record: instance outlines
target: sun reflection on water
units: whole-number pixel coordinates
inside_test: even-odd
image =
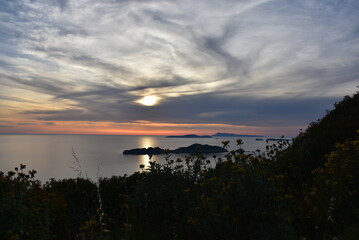
[[[154,145],[154,143],[153,138],[149,137],[142,137],[140,140],[140,148],[156,147]]]
[[[140,140],[140,148],[156,147],[154,139],[150,137],[142,137]],[[148,155],[141,155],[140,158],[140,164],[142,164],[145,166],[145,170],[148,166],[149,168],[149,162],[150,160]]]

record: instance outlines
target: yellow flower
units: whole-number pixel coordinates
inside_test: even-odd
[[[190,217],[187,221],[187,222],[191,224],[196,224],[194,223],[198,222],[198,219]]]
[[[124,223],[124,227],[127,228],[132,228],[133,225],[129,223]]]
[[[225,212],[227,212],[231,209],[230,208],[229,206],[225,206],[225,208],[224,206],[222,210]]]
[[[293,197],[293,195],[289,194],[285,194],[284,197],[288,199],[292,199]]]

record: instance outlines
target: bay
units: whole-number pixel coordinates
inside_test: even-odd
[[[173,149],[188,146],[194,143],[206,144],[222,146],[222,141],[230,141],[230,149],[237,149],[236,142],[237,137],[215,138],[167,138],[164,136],[121,136],[117,135],[113,136],[109,135],[14,135],[0,134],[0,171],[5,172],[12,170],[22,164],[26,164],[26,171],[33,169],[37,170],[36,178],[43,182],[52,178],[56,179],[75,178],[79,176],[88,178],[95,180],[101,177],[121,176],[125,174],[129,175],[140,170],[139,164],[149,165],[149,160],[147,155],[140,156],[134,155],[123,155],[122,152],[127,149],[154,147],[160,147],[166,149]],[[253,137],[241,137],[244,143],[242,147],[247,151],[253,151],[258,150],[265,151],[266,141],[258,141]],[[151,159],[157,162],[163,163],[164,159],[163,155],[156,155]],[[186,154],[172,154],[171,159],[183,158]],[[222,157],[225,154],[215,154]],[[212,154],[208,157],[212,158]]]

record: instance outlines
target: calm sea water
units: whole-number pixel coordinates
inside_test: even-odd
[[[149,147],[157,147],[172,149],[180,147],[188,146],[194,143],[217,145],[222,146],[221,141],[228,140],[231,142],[230,147],[236,148],[236,138],[168,138],[160,136],[109,136],[87,135],[0,135],[0,170],[6,172],[13,169],[21,164],[25,164],[27,170],[35,169],[37,172],[37,178],[43,182],[51,178],[60,179],[77,177],[81,170],[83,177],[88,177],[95,180],[99,177],[110,177],[114,175],[118,175],[131,174],[139,169],[140,164],[148,165],[148,156],[139,156],[123,155],[122,152],[127,149]],[[251,137],[241,137],[244,142],[243,148],[248,151],[264,150],[266,145],[265,141],[257,141]],[[164,162],[163,155],[157,155],[152,158],[158,162]],[[176,155],[172,154],[171,158],[183,157],[186,155]],[[72,154],[72,148],[75,152],[78,162],[75,159]]]

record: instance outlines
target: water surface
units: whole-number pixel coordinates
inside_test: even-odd
[[[122,152],[127,149],[149,147],[157,147],[172,149],[188,146],[194,143],[217,145],[221,146],[221,141],[227,140],[231,141],[230,147],[235,148],[236,138],[168,138],[161,136],[110,136],[88,135],[8,135],[4,134],[0,136],[0,170],[6,172],[15,168],[21,163],[26,165],[28,170],[34,169],[38,172],[36,177],[43,182],[51,178],[60,179],[77,177],[80,173],[84,177],[88,177],[95,180],[99,177],[110,177],[114,175],[118,175],[131,174],[139,169],[140,164],[148,165],[148,156],[123,155]],[[241,137],[244,142],[243,149],[250,151],[254,151],[257,149],[264,150],[266,145],[265,141],[257,141],[251,137]],[[162,155],[153,156],[153,160],[160,162],[164,161]],[[72,155],[72,148],[79,161],[77,162]],[[182,157],[185,155],[174,155],[173,153],[172,158]]]

